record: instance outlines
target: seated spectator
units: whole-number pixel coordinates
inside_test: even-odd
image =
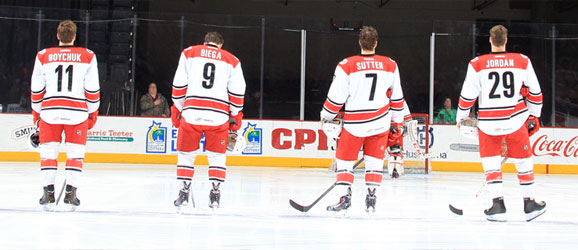
[[[456,122],[456,109],[452,108],[452,105],[451,98],[447,97],[444,102],[444,106],[439,112],[437,116],[435,117],[434,122],[436,124],[455,124]]]
[[[170,116],[169,106],[165,97],[161,94],[157,92],[157,87],[156,83],[150,83],[148,89],[148,93],[142,96],[140,100],[140,107],[142,116],[162,116],[166,117]]]

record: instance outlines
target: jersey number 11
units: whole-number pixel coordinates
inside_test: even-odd
[[[62,91],[62,85],[63,65],[59,65],[55,70],[55,74],[56,72],[58,74],[57,85],[57,91],[60,92]],[[69,65],[65,70],[65,74],[66,72],[68,75],[68,90],[69,92],[72,91],[73,71],[73,65]]]

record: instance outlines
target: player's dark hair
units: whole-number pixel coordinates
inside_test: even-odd
[[[220,33],[216,32],[209,32],[205,35],[204,42],[205,43],[213,43],[218,45],[222,45],[224,42],[223,36]]]
[[[76,35],[77,30],[77,26],[76,25],[73,21],[69,20],[65,20],[61,22],[60,22],[57,29],[58,39],[59,37],[60,42],[67,43],[69,43],[73,41]]]
[[[373,50],[378,40],[378,34],[375,28],[374,28],[370,26],[364,26],[361,30],[359,34],[359,42],[362,49],[367,50]]]
[[[508,31],[504,26],[500,25],[496,25],[490,29],[490,36],[492,40],[492,44],[497,47],[504,46],[506,42]]]

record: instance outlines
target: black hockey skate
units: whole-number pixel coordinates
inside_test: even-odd
[[[77,188],[70,185],[66,185],[65,197],[64,198],[63,202],[70,205],[69,210],[69,211],[73,211],[77,208],[76,207],[80,205],[80,201],[77,197],[76,192],[77,192]]]
[[[376,197],[375,192],[376,194],[376,188],[372,188],[374,189],[368,188],[368,192],[366,196],[365,202],[366,206],[366,212],[370,213],[371,212],[375,212]]]
[[[328,206],[327,209],[328,211],[332,211],[339,212],[337,211],[347,210],[351,205],[351,196],[352,192],[351,191],[351,187],[348,187],[346,195],[342,196],[337,204]]]
[[[213,187],[210,191],[209,197],[210,199],[209,207],[214,209],[220,207],[220,191],[219,189],[220,183],[215,184],[213,181],[212,185]]]
[[[391,175],[392,179],[394,179],[399,178],[399,174],[397,170],[397,169],[394,168],[392,173],[392,177]]]
[[[50,185],[43,187],[43,189],[44,192],[43,195],[39,201],[39,205],[43,205],[43,209],[46,211],[53,211],[54,209],[55,198],[54,193],[54,185]]]
[[[177,207],[186,206],[188,205],[190,188],[191,187],[191,183],[187,184],[187,182],[183,181],[183,188],[179,191],[178,198],[174,201],[174,205]]]
[[[488,221],[492,221],[505,222],[506,220],[505,216],[506,210],[503,197],[493,198],[493,206],[488,209],[484,210],[485,215],[486,213],[487,219]]]
[[[524,211],[526,214],[526,220],[527,222],[531,221],[541,215],[545,213],[546,211],[545,206],[546,208],[546,202],[542,201],[538,203],[532,198],[524,198]]]

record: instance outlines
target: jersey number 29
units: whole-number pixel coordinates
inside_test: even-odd
[[[503,93],[505,97],[509,98],[513,97],[515,92],[514,89],[514,75],[513,73],[509,71],[503,72],[501,79],[498,72],[492,71],[494,72],[490,72],[488,76],[489,80],[494,80],[494,83],[489,95],[489,98],[492,99],[500,98],[501,97],[499,93],[496,93],[496,91],[501,80],[504,89]]]

